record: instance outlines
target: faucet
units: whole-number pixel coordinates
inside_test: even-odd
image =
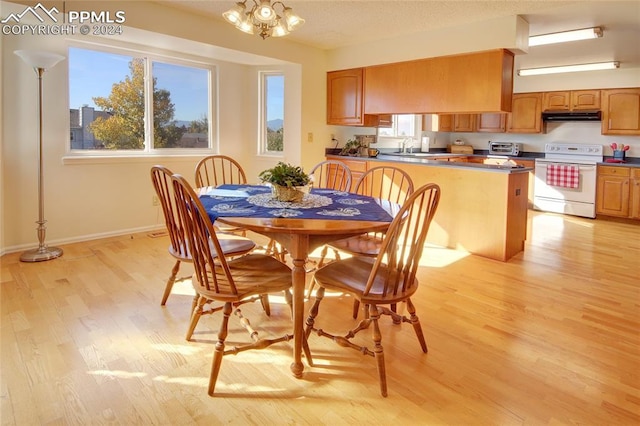
[[[413,138],[409,137],[408,138],[404,138],[401,142],[401,151],[402,153],[406,153],[407,151],[407,143],[409,143],[409,153],[412,153],[413,147]]]

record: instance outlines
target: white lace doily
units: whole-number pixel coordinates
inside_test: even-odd
[[[283,208],[306,209],[316,208],[328,206],[332,204],[331,198],[325,196],[314,194],[306,194],[301,202],[285,202],[276,200],[271,193],[264,193],[262,194],[252,195],[245,199],[248,203],[262,207],[273,208]]]

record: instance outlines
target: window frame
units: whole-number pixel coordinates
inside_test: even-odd
[[[420,137],[421,129],[421,120],[419,120],[419,115],[413,114],[393,114],[393,123],[391,127],[393,130],[393,135],[381,135],[380,133],[381,129],[383,132],[389,129],[388,127],[382,128],[384,127],[378,127],[376,134],[378,140],[393,140],[411,138],[415,139]],[[409,115],[413,116],[413,135],[398,135],[398,122],[397,115]]]
[[[218,87],[217,82],[219,73],[218,66],[205,58],[187,56],[176,52],[160,53],[151,48],[145,51],[144,47],[130,48],[106,44],[75,42],[70,42],[67,46],[67,56],[69,56],[69,49],[73,48],[82,49],[109,54],[123,55],[131,57],[145,57],[145,78],[144,87],[145,109],[144,113],[145,127],[145,134],[144,149],[138,150],[71,149],[71,137],[66,139],[65,156],[64,160],[71,162],[76,158],[126,158],[163,157],[180,157],[208,155],[218,151]],[[148,121],[148,117],[153,117],[153,87],[151,70],[154,62],[159,62],[168,64],[202,69],[207,71],[208,97],[208,148],[152,148],[148,145],[153,144],[153,123]],[[67,80],[67,111],[71,110],[69,93],[70,89],[70,79],[68,75]],[[67,120],[68,126],[68,135],[72,132],[69,120]]]
[[[269,70],[258,70],[258,106],[257,153],[259,156],[272,157],[284,157],[285,147],[284,129],[285,121],[285,110],[284,101],[287,97],[284,95],[286,83],[286,75],[284,70],[275,69]],[[283,79],[283,100],[283,146],[282,151],[271,151],[267,149],[268,142],[267,96],[267,88],[266,79],[271,76],[281,76]]]

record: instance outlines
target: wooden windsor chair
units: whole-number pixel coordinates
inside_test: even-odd
[[[159,199],[163,213],[167,231],[170,241],[169,252],[176,260],[166,284],[160,305],[164,306],[172,290],[182,262],[192,263],[191,255],[189,251],[184,230],[179,221],[177,216],[177,212],[171,179],[173,173],[166,167],[160,165],[156,165],[151,168],[151,180],[156,193]],[[242,255],[247,253],[254,249],[256,245],[252,240],[244,237],[232,235],[224,235],[219,238],[222,253],[226,256],[230,257]],[[265,311],[269,312],[268,298],[266,301]],[[195,308],[195,298],[193,306]]]
[[[381,315],[388,315],[397,323],[411,323],[424,354],[428,350],[419,319],[411,299],[419,288],[416,276],[429,227],[437,208],[440,197],[440,188],[435,184],[427,184],[416,190],[405,202],[392,222],[385,235],[377,257],[356,256],[331,262],[315,272],[313,280],[319,287],[305,325],[305,338],[302,343],[308,363],[313,366],[313,360],[307,339],[313,331],[319,336],[329,338],[341,346],[353,349],[376,359],[382,397],[387,395],[385,361],[379,322]],[[319,328],[316,324],[320,306],[326,290],[349,294],[361,303],[368,306],[368,314],[356,326],[343,335],[331,334]],[[372,327],[373,348],[357,345],[352,340],[358,333]],[[396,313],[389,307],[402,302],[406,302],[408,316]],[[331,311],[335,319],[335,311]]]
[[[407,172],[394,166],[379,166],[366,171],[355,184],[354,193],[369,196],[401,205],[413,192],[414,186],[411,178]],[[369,233],[337,241],[328,244],[323,248],[318,263],[318,267],[323,267],[329,247],[333,249],[335,258],[339,260],[341,252],[356,256],[376,257],[379,253],[385,233]],[[359,302],[354,300],[353,318],[357,318],[359,310]]]
[[[341,162],[333,160],[326,160],[315,165],[308,174],[313,177],[313,188],[332,189],[340,191],[349,191],[351,187],[351,181],[352,179],[351,172],[345,164]]]
[[[242,185],[247,183],[246,175],[241,165],[234,159],[228,156],[222,155],[210,155],[200,160],[197,164],[195,170],[195,180],[197,188],[209,186],[216,187],[225,184],[237,184]],[[284,261],[284,252],[272,238],[265,248],[266,253]],[[246,230],[240,228],[216,224],[216,228],[225,233],[235,233],[246,236]]]
[[[288,334],[272,339],[260,338],[258,332],[252,328],[248,319],[242,315],[239,305],[262,299],[261,295],[269,293],[283,292],[288,305],[292,310],[291,279],[291,270],[287,265],[268,255],[252,253],[230,260],[220,255],[222,249],[211,221],[195,192],[181,175],[173,175],[172,180],[180,222],[184,228],[194,267],[192,283],[198,298],[197,305],[193,312],[186,338],[190,340],[201,316],[222,310],[222,319],[214,352],[208,388],[208,395],[213,396],[223,357],[253,349],[263,349],[275,343],[291,340],[293,336]],[[245,344],[239,344],[229,348],[225,348],[225,340],[228,334],[228,323],[232,313],[240,319],[241,324],[249,333],[251,341]],[[203,306],[211,301],[220,302],[222,306],[204,311]]]

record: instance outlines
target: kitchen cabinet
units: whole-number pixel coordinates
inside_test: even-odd
[[[475,131],[475,114],[455,114],[453,120],[454,121],[453,128],[453,132],[471,132]]]
[[[631,175],[630,186],[630,192],[629,217],[633,219],[640,219],[640,168],[631,168],[630,171]]]
[[[530,93],[519,93],[513,95],[512,104],[512,110],[507,119],[507,132],[512,133],[542,133],[542,119],[541,115],[542,103],[542,92],[532,92]]]
[[[535,160],[523,159],[516,157],[508,157],[508,159],[516,163],[516,165],[531,169],[528,175],[528,208],[532,209],[533,207],[534,188],[535,178]],[[468,157],[468,162],[486,164],[501,164],[506,161],[504,157],[500,158],[495,156],[490,157],[482,156],[474,156],[472,157]]]
[[[344,125],[363,125],[363,75],[364,71],[361,67],[357,69],[344,70],[327,73],[327,124]]]
[[[408,114],[438,112],[453,113],[463,113],[511,111],[511,99],[513,84],[513,54],[504,48],[488,51],[424,59],[371,66],[365,67],[364,92],[364,112],[368,114],[383,114],[391,112],[398,114]]]
[[[422,130],[428,131],[441,132],[453,132],[453,114],[422,114]]]
[[[374,115],[368,115],[363,113],[363,104],[364,94],[363,90],[364,68],[357,68],[346,70],[336,71],[327,73],[327,124],[336,125],[340,125],[374,127],[390,127],[392,123],[391,115],[387,114],[382,116]]]
[[[618,89],[602,90],[602,134],[609,135],[640,135],[640,88],[628,88],[626,89]]]
[[[507,114],[501,113],[485,113],[476,115],[476,122],[475,131],[479,132],[500,133],[505,132],[506,128],[506,120]]]
[[[591,110],[600,110],[601,106],[601,90],[578,90],[576,91],[565,91],[543,92],[543,111],[568,111]]]
[[[388,161],[357,159],[345,159],[335,156],[328,156],[327,159],[342,161],[363,170],[367,168],[389,165],[402,169],[411,176],[415,189],[430,182],[437,182],[443,193],[433,223],[438,225],[430,228],[427,243],[458,249],[462,248],[470,253],[501,261],[506,261],[523,250],[527,231],[527,173],[516,170],[509,172],[480,169],[463,165],[446,167],[392,160]]]
[[[631,193],[630,187],[631,175],[629,167],[613,166],[598,166],[596,202],[596,213],[605,215],[621,217],[630,217],[630,212],[629,208]]]
[[[423,130],[437,131],[442,132],[489,132],[496,133],[505,132],[506,126],[506,114],[502,113],[484,113],[482,114],[449,114],[427,115],[423,115]],[[425,117],[431,117],[431,122]]]
[[[378,122],[376,127],[382,127],[389,128],[393,126],[393,115],[389,114],[384,114],[382,115],[378,115],[377,118]]]

